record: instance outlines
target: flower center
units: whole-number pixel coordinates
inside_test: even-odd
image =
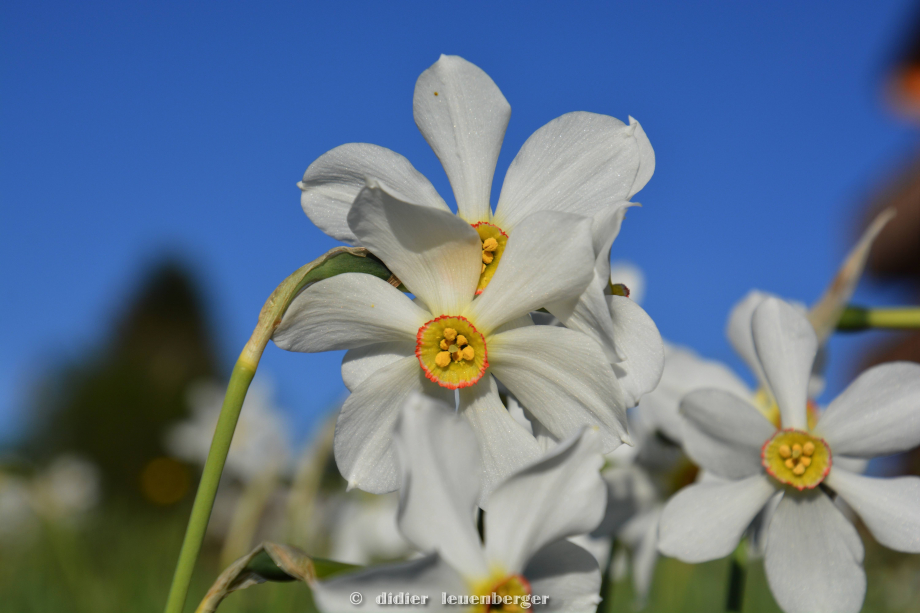
[[[490,282],[496,270],[508,240],[508,235],[495,225],[487,222],[478,222],[472,225],[479,235],[482,243],[482,265],[479,283],[475,294],[480,294]]]
[[[480,606],[473,609],[476,613],[507,613],[528,611],[532,606],[531,594],[532,590],[530,583],[521,575],[503,576],[498,582],[485,582],[480,586],[474,586],[472,593],[480,595]]]
[[[756,393],[754,399],[754,404],[767,419],[778,429],[782,428],[781,417],[781,413],[777,404],[762,387]],[[817,424],[819,415],[818,410],[818,405],[811,399],[807,399],[806,411],[807,425],[810,430]]]
[[[435,318],[423,325],[417,332],[416,355],[427,378],[443,387],[454,389],[471,386],[480,380],[488,366],[485,338],[466,318],[459,316],[445,316]]]
[[[778,431],[762,448],[762,463],[768,473],[779,482],[792,486],[799,490],[812,489],[821,483],[829,473],[832,465],[831,450],[824,440],[801,430],[787,429]]]

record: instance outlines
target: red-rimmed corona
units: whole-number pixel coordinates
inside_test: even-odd
[[[441,386],[450,389],[466,388],[473,385],[480,380],[488,367],[488,358],[485,338],[466,317],[442,315],[427,322],[418,330],[415,354],[427,378]]]
[[[817,487],[828,475],[832,466],[832,458],[830,448],[824,440],[804,431],[790,428],[779,431],[763,445],[761,452],[762,463],[768,474],[781,483],[794,487],[800,491]]]

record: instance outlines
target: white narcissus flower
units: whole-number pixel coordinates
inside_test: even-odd
[[[90,461],[80,457],[69,455],[64,455],[55,459],[43,472],[36,476],[32,485],[32,495],[33,507],[46,518],[57,520],[66,520],[86,512],[93,508],[99,503],[101,496],[101,478],[99,468]]]
[[[887,363],[866,371],[829,405],[813,428],[809,426],[806,408],[809,378],[819,344],[814,329],[799,309],[770,297],[756,308],[752,318],[752,336],[758,364],[781,413],[780,430],[751,404],[724,390],[700,390],[687,395],[680,407],[685,418],[683,437],[686,452],[702,467],[720,479],[686,487],[667,503],[660,521],[659,548],[662,553],[693,563],[716,559],[730,554],[753,519],[768,505],[777,505],[764,531],[766,575],[779,606],[789,613],[857,612],[865,596],[865,574],[862,568],[863,547],[857,532],[831,500],[834,495],[841,497],[860,517],[881,544],[900,551],[920,553],[920,477],[885,479],[862,476],[840,467],[839,456],[867,458],[904,451],[920,444],[920,364]]]
[[[480,456],[474,433],[448,408],[418,395],[405,406],[395,434],[402,479],[398,525],[404,536],[427,556],[401,564],[371,568],[314,585],[314,598],[321,610],[338,612],[350,609],[349,595],[357,591],[364,596],[363,610],[410,611],[419,607],[376,604],[375,597],[383,592],[429,595],[426,610],[463,611],[486,611],[486,603],[442,604],[442,592],[459,596],[489,596],[518,597],[517,609],[524,597],[549,596],[539,609],[553,611],[594,611],[599,600],[600,574],[595,558],[566,538],[591,531],[602,518],[606,499],[605,487],[598,471],[602,463],[597,432],[589,428],[566,440],[542,458],[512,475],[492,492],[484,520],[484,543],[477,532],[475,511],[481,495]]]
[[[628,125],[613,117],[585,112],[568,113],[544,125],[527,140],[508,169],[494,215],[490,205],[490,194],[496,163],[512,109],[488,74],[461,57],[443,56],[420,76],[415,87],[413,110],[417,126],[442,162],[456,198],[459,217],[476,229],[481,251],[481,273],[475,289],[480,293],[491,281],[503,260],[508,239],[528,215],[542,211],[565,212],[593,218],[588,245],[593,251],[594,277],[577,294],[559,296],[553,302],[541,305],[557,316],[564,325],[589,335],[601,344],[608,359],[615,364],[629,406],[633,406],[641,395],[654,388],[662,368],[663,352],[657,327],[639,305],[610,293],[610,250],[632,196],[644,187],[654,172],[654,151],[640,124],[631,117]],[[449,213],[450,209],[429,181],[402,156],[388,149],[365,143],[350,143],[331,150],[311,164],[300,183],[302,207],[310,219],[328,235],[355,246],[368,246],[352,229],[347,218],[352,203],[369,177],[379,182],[389,193],[407,202]]]
[[[751,324],[751,318],[757,306],[772,295],[754,289],[733,307],[726,326],[726,334],[734,349],[749,367],[757,379],[758,389],[752,390],[726,366],[719,362],[702,358],[689,349],[667,344],[665,350],[665,365],[658,387],[641,399],[639,415],[652,429],[656,429],[675,442],[681,443],[681,419],[678,410],[681,400],[689,393],[698,389],[712,388],[725,390],[751,401],[774,423],[778,425],[780,417],[778,407],[769,394],[767,384],[754,348]],[[823,386],[823,348],[853,294],[860,278],[873,241],[893,216],[893,210],[886,210],[877,216],[845,258],[822,297],[809,309],[796,305],[808,318],[815,329],[819,343],[819,350],[809,387],[809,398],[817,396]],[[809,418],[813,423],[818,414],[817,405],[809,402]],[[847,468],[862,471],[858,462]]]
[[[532,325],[528,313],[554,300],[579,293],[591,279],[594,255],[590,243],[590,219],[565,213],[542,212],[527,216],[507,242],[502,265],[481,295],[474,295],[481,269],[481,240],[470,224],[444,210],[405,203],[376,185],[361,191],[347,219],[352,233],[414,293],[415,301],[377,277],[351,272],[310,285],[292,302],[272,340],[286,350],[312,352],[348,349],[342,368],[344,382],[352,392],[338,416],[334,447],[337,466],[350,485],[376,494],[396,490],[399,483],[391,432],[402,405],[412,392],[424,393],[454,407],[455,390],[459,390],[459,411],[472,425],[482,449],[486,493],[503,477],[539,456],[541,450],[532,435],[513,420],[500,399],[494,375],[531,410],[552,433],[562,439],[586,425],[599,427],[605,450],[611,450],[627,439],[624,395],[600,347],[591,338],[570,329]]]
[[[273,403],[271,385],[263,378],[258,378],[251,386],[246,396],[227,459],[224,472],[245,482],[264,477],[276,476],[290,468],[292,453],[287,434],[287,425],[283,415]],[[225,391],[224,387],[214,382],[201,382],[192,388],[188,396],[192,414],[190,418],[175,425],[167,432],[165,443],[170,453],[183,460],[201,465],[205,464],[220,413]]]

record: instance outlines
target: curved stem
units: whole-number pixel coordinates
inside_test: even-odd
[[[380,261],[370,256],[365,249],[358,248],[338,247],[297,270],[277,287],[263,306],[255,330],[241,353],[234,367],[195,499],[174,575],[165,609],[165,613],[182,613],[195,564],[198,558],[225,462],[247,390],[254,376],[262,354],[288,307],[300,291],[311,283],[347,272],[358,272],[377,276],[385,280],[393,275]]]
[[[182,613],[195,564],[199,554],[212,509],[222,472],[246,393],[255,373],[256,367],[241,356],[234,368],[202,475],[183,542],[166,606],[166,613]]]

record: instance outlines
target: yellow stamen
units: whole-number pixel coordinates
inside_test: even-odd
[[[801,490],[814,488],[824,480],[831,469],[832,461],[830,449],[823,440],[806,431],[790,429],[778,431],[763,447],[761,456],[763,465],[771,476],[781,483],[789,485]]]
[[[494,237],[490,237],[483,241],[483,250],[489,252],[495,252],[498,248],[498,242]]]
[[[486,251],[482,251],[482,262],[486,264],[491,264],[494,258],[494,254],[490,252]]]
[[[417,336],[416,355],[427,379],[450,389],[467,387],[476,383],[484,374],[488,366],[485,338],[467,319],[461,316],[445,316],[433,319],[420,328]]]

